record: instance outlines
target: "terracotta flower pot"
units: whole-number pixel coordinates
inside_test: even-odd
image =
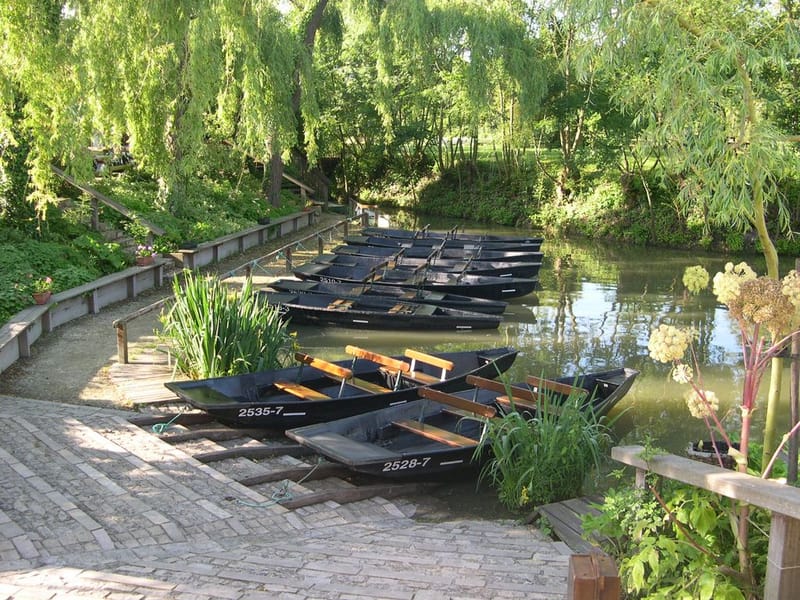
[[[41,292],[33,292],[32,295],[36,304],[41,305],[47,303],[53,293],[50,291],[43,291]]]
[[[153,254],[148,256],[142,256],[136,257],[136,262],[137,266],[144,266],[153,265],[155,256],[154,258]]]

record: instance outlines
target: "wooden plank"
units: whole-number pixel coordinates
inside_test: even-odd
[[[282,381],[275,381],[274,386],[279,389],[286,392],[303,399],[310,400],[322,400],[331,399],[331,397],[318,391],[294,382]]]
[[[166,434],[159,437],[164,441],[171,444],[175,444],[204,438],[214,441],[220,441],[250,437],[254,439],[261,439],[268,433],[263,429],[242,429],[220,428],[205,428],[177,433],[169,433],[169,429]]]
[[[249,487],[256,485],[278,481],[286,480],[295,481],[301,480],[305,482],[333,477],[341,477],[353,474],[348,468],[340,464],[326,462],[311,466],[305,466],[281,470],[245,478],[236,481],[239,483]]]
[[[708,490],[729,498],[746,502],[800,520],[800,488],[734,471],[728,470],[698,461],[669,454],[654,455],[646,459],[641,456],[646,452],[643,446],[613,447],[611,453],[614,460],[704,489]]]
[[[390,388],[358,378],[353,378],[347,382],[353,386],[365,391],[372,393],[379,394],[393,392]]]
[[[404,353],[406,357],[438,367],[442,368],[445,371],[450,371],[454,368],[454,364],[452,361],[438,357],[415,350],[411,349],[406,349]]]
[[[282,506],[288,509],[294,509],[329,501],[333,501],[341,504],[358,501],[378,496],[389,499],[397,496],[419,494],[431,484],[415,484],[384,484],[346,488],[304,494],[279,503]]]
[[[399,427],[441,443],[456,447],[467,447],[474,446],[479,441],[438,427],[408,419],[393,421],[392,424]]]
[[[477,415],[489,418],[496,416],[496,410],[494,407],[485,405],[462,398],[458,396],[430,388],[419,388],[418,393],[421,397],[433,400],[471,413]]]
[[[347,345],[345,351],[349,354],[357,358],[362,358],[389,368],[395,371],[400,371],[407,374],[410,370],[410,365],[404,361],[370,351],[351,345]]]
[[[340,380],[353,378],[353,374],[351,370],[318,358],[309,355],[301,352],[295,352],[295,359],[299,362],[317,369]]]
[[[298,457],[312,455],[314,450],[298,444],[285,444],[265,445],[258,445],[242,446],[215,451],[195,454],[193,458],[203,463],[208,463],[237,458],[249,458],[253,459],[268,458],[278,456],[287,456]]]
[[[596,547],[591,543],[583,538],[581,525],[579,516],[561,503],[552,503],[539,508],[538,513],[547,519],[556,536],[570,547],[573,551],[582,553],[596,550]]]

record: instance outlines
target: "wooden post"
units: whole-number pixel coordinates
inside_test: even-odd
[[[99,203],[96,197],[92,197],[90,202],[91,206],[91,229],[94,231],[99,231],[99,225],[100,221],[99,216]]]
[[[290,246],[286,248],[286,269],[287,271],[291,271],[293,270],[292,263],[292,247]]]
[[[771,520],[764,596],[765,600],[796,600],[800,588],[800,521],[785,515],[773,512]]]
[[[117,341],[118,361],[124,364],[128,364],[129,360],[128,351],[126,323],[121,322],[116,324],[117,334]]]
[[[320,255],[324,253],[324,241],[321,235],[317,235],[318,249],[318,254]]]

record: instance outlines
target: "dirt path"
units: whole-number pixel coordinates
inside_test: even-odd
[[[119,303],[105,308],[97,315],[88,315],[65,324],[40,338],[32,347],[32,357],[20,359],[0,375],[0,394],[44,400],[119,408],[126,408],[125,403],[108,376],[109,367],[117,360],[116,331],[112,322],[172,294],[170,284],[160,288],[146,291],[133,300]],[[203,272],[217,272],[226,273],[240,266],[263,256],[293,240],[307,236],[313,229],[307,228],[206,268]],[[128,334],[129,341],[151,337],[158,325],[157,312],[132,321]],[[323,212],[314,229],[324,229],[341,220],[341,216]]]

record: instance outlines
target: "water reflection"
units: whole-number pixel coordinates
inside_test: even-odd
[[[635,443],[649,435],[657,445],[681,453],[690,440],[706,437],[704,423],[690,417],[681,395],[688,389],[669,380],[669,366],[656,364],[648,357],[647,344],[651,329],[663,322],[696,328],[699,336],[697,350],[705,387],[715,390],[721,401],[721,411],[729,411],[728,422],[734,426],[741,394],[742,375],[738,331],[723,307],[717,305],[710,292],[697,297],[685,297],[680,279],[686,267],[701,263],[713,276],[728,261],[738,262],[742,257],[723,257],[693,252],[655,250],[559,239],[545,241],[542,248],[546,259],[540,273],[541,290],[534,294],[511,301],[499,330],[486,332],[397,332],[299,328],[299,340],[308,350],[329,358],[345,358],[344,346],[352,342],[385,353],[400,353],[411,345],[424,351],[451,350],[511,344],[522,352],[508,375],[518,381],[528,374],[552,376],[628,365],[643,372],[628,397],[617,407],[616,433],[623,443]],[[764,272],[762,260],[757,256],[744,257],[760,274]],[[454,222],[432,222],[431,228],[450,229]],[[420,223],[408,217],[403,226],[420,226],[429,222]],[[484,226],[473,226],[467,231],[488,231]],[[492,233],[506,233],[514,230],[493,228]],[[763,409],[755,417],[763,418]]]

